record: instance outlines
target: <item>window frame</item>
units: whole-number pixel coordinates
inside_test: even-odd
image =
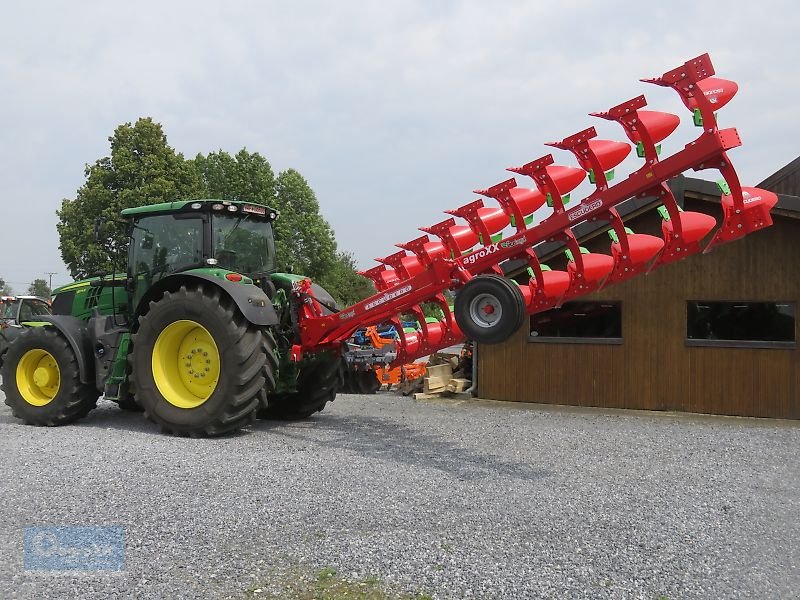
[[[619,337],[573,336],[566,336],[562,337],[534,335],[530,332],[533,325],[533,319],[547,311],[531,314],[528,321],[529,325],[528,343],[555,344],[599,345],[608,346],[618,346],[624,344],[624,335],[622,323],[623,317],[623,300],[600,300],[582,301],[578,300],[563,303],[566,305],[575,303],[588,304],[608,304],[615,305],[619,312],[619,319],[621,335]],[[555,310],[563,308],[563,306],[547,310]]]
[[[769,301],[761,300],[685,300],[685,316],[684,343],[685,347],[709,348],[776,349],[793,350],[798,347],[797,323],[798,319],[797,309],[798,303],[792,300],[773,300]],[[794,330],[794,341],[762,340],[742,340],[694,338],[689,337],[689,316],[690,304],[704,304],[702,303],[733,304],[785,304],[793,306]]]

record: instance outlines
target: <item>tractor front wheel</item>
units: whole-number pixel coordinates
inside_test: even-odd
[[[11,408],[13,414],[30,425],[45,426],[57,426],[73,422],[85,416],[95,407],[99,394],[93,385],[81,383],[77,359],[73,350],[66,338],[52,326],[26,328],[10,347],[4,361],[2,373],[6,404]]]
[[[189,436],[221,435],[235,431],[253,422],[257,406],[265,401],[265,395],[273,387],[276,364],[274,339],[270,331],[253,325],[245,319],[231,299],[216,289],[182,287],[178,291],[165,293],[161,299],[150,303],[149,310],[139,321],[139,329],[133,336],[133,351],[130,356],[132,392],[148,419],[158,424],[164,432]]]

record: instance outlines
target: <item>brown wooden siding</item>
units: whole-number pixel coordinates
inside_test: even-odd
[[[800,419],[800,333],[796,314],[796,348],[788,349],[686,347],[686,300],[755,301],[791,301],[800,304],[800,220],[776,218],[776,226],[723,246],[708,255],[692,257],[590,295],[589,299],[622,301],[623,345],[600,345],[536,343],[528,342],[529,323],[503,345],[481,345],[478,350],[478,392],[483,398],[544,403]],[[637,232],[652,231],[653,225],[649,220],[633,224]],[[609,247],[603,236],[583,245]],[[687,205],[687,210],[697,209],[704,202],[698,201],[698,206]]]

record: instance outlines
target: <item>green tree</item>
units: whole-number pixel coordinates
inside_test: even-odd
[[[11,287],[6,283],[4,279],[0,277],[0,295],[12,295],[13,291]]]
[[[308,276],[324,285],[322,281],[333,268],[336,261],[337,246],[332,229],[320,213],[319,204],[313,191],[299,172],[290,169],[279,174],[276,181],[276,193],[275,204],[280,213],[280,217],[276,223],[276,244],[278,256],[278,265],[287,271],[290,267],[294,272]]]
[[[233,156],[221,150],[187,160],[168,145],[161,125],[148,118],[141,118],[133,125],[127,123],[118,127],[110,138],[111,153],[85,169],[86,181],[77,192],[76,199],[65,199],[58,213],[61,255],[74,278],[113,270],[109,258],[116,254],[122,256],[127,247],[127,231],[118,216],[122,209],[178,199],[191,199],[205,197],[256,202],[276,208],[281,214],[275,226],[278,268],[309,276],[328,289],[341,303],[351,303],[369,294],[373,289],[369,281],[357,275],[352,257],[338,250],[333,231],[321,214],[319,202],[305,179],[296,170],[288,169],[276,177],[269,162],[261,155],[242,149]],[[100,243],[95,242],[93,234],[96,218],[102,223]]]
[[[110,138],[111,153],[85,169],[86,182],[78,189],[76,198],[63,200],[61,209],[57,212],[61,254],[73,277],[82,277],[111,270],[110,256],[117,252],[123,253],[127,247],[126,230],[117,217],[122,209],[178,199],[193,199],[203,196],[204,188],[196,169],[169,145],[161,125],[148,118],[140,118],[135,124],[127,123],[119,126]],[[96,243],[93,237],[95,218],[102,220],[101,241]]]
[[[276,177],[268,161],[258,153],[251,153],[243,149],[233,156],[222,150],[206,155],[199,154],[193,161],[209,197],[230,200],[243,200],[265,204],[278,210],[280,216],[275,225],[277,264],[279,270],[306,275],[324,287],[342,304],[351,304],[375,291],[370,281],[356,274],[355,263],[349,254],[338,251],[333,231],[320,212],[320,205],[312,189],[300,173],[292,169],[282,172]]]
[[[338,252],[334,263],[330,271],[323,276],[321,283],[337,300],[342,307],[353,304],[376,292],[375,287],[370,280],[358,274],[354,259],[349,252]]]
[[[310,277],[329,291],[342,306],[350,305],[375,292],[372,282],[357,274],[355,263],[351,254],[338,250],[333,230],[321,214],[318,200],[305,179],[297,171],[290,169],[279,174],[276,180],[276,207],[282,214],[276,224],[276,244],[278,255],[278,264]]]
[[[37,296],[43,298],[49,298],[51,294],[51,290],[46,280],[38,278],[32,282],[28,288],[28,294],[33,296]]]
[[[222,150],[206,155],[198,154],[193,162],[209,198],[228,200],[244,200],[273,206],[275,198],[275,177],[269,162],[258,153],[249,153],[246,149],[242,149],[234,157]]]

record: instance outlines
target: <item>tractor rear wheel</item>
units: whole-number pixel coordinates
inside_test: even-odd
[[[25,329],[10,347],[3,363],[3,390],[5,394],[5,402],[11,409],[13,414],[30,425],[45,426],[57,426],[73,422],[87,415],[96,405],[99,394],[94,385],[81,383],[77,359],[73,350],[66,338],[56,329],[50,325]]]
[[[163,431],[179,435],[200,436],[218,436],[235,431],[254,421],[256,409],[273,387],[277,361],[274,353],[275,343],[271,332],[247,322],[231,299],[215,288],[181,286],[177,292],[166,292],[161,299],[150,303],[149,310],[139,321],[139,330],[132,336],[133,348],[130,358],[132,392],[148,418],[159,425]]]
[[[258,414],[259,418],[270,418],[288,420],[298,420],[307,418],[323,409],[327,403],[333,401],[344,383],[344,361],[336,356],[326,355],[317,359],[309,360],[307,364],[301,365],[296,392],[269,395],[266,409],[260,410]]]

